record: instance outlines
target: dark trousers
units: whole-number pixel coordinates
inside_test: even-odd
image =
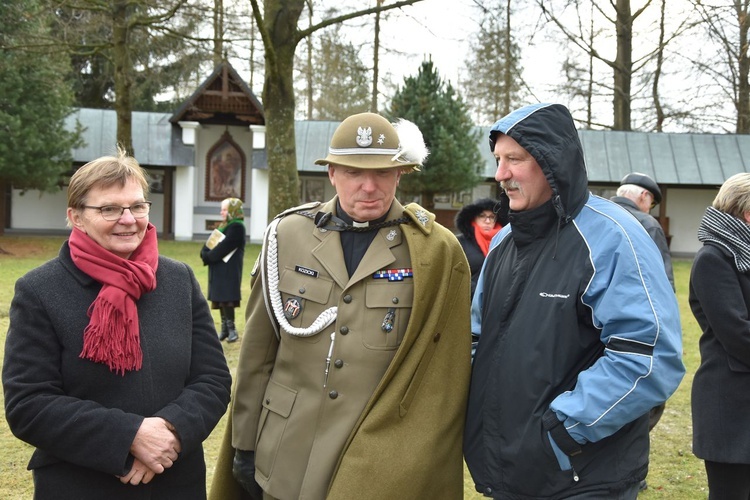
[[[639,486],[638,482],[622,490],[616,491],[612,491],[608,489],[604,490],[587,492],[565,497],[568,500],[600,500],[604,499],[611,500],[634,500],[638,497]]]
[[[705,461],[705,468],[707,473],[709,492],[708,500],[750,500],[750,464],[734,464]]]

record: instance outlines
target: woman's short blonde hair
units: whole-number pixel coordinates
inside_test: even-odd
[[[72,176],[69,183],[67,195],[67,204],[68,208],[80,209],[84,207],[89,192],[95,188],[108,188],[112,186],[124,187],[129,180],[134,180],[140,184],[146,197],[149,193],[149,185],[146,172],[134,157],[127,154],[125,150],[118,146],[117,151],[117,156],[104,156],[87,163],[77,170]]]
[[[725,181],[720,188],[718,193],[712,204],[714,208],[740,219],[744,219],[744,214],[750,211],[750,173],[740,173],[732,176]]]

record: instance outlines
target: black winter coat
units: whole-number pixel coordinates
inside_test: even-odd
[[[224,231],[225,238],[212,249],[208,249],[205,244],[201,250],[201,258],[204,264],[209,266],[208,273],[208,300],[215,302],[241,302],[241,286],[246,235],[245,225],[241,223],[232,223],[227,226]],[[234,250],[236,250],[226,263],[223,258]]]
[[[694,377],[692,388],[693,450],[696,456],[705,460],[726,463],[750,464],[750,428],[747,417],[750,413],[750,275],[739,272],[730,253],[711,243],[705,243],[694,259],[690,280],[689,302],[693,313],[703,332],[699,342],[701,363]]]
[[[231,378],[209,308],[192,271],[187,265],[164,257],[159,258],[156,289],[145,294],[136,302],[140,327],[140,343],[143,354],[142,369],[121,374],[111,372],[107,365],[80,358],[84,330],[89,321],[87,310],[102,288],[100,284],[73,264],[67,241],[56,258],[31,271],[17,281],[10,311],[10,327],[6,339],[3,378],[7,422],[14,435],[35,447],[28,468],[34,471],[35,498],[62,500],[204,499],[206,494],[206,473],[202,445],[224,413],[229,402]],[[126,475],[133,463],[130,446],[144,418],[150,416],[161,417],[174,424],[183,449],[173,466],[147,484],[135,486],[122,484],[116,475]]]

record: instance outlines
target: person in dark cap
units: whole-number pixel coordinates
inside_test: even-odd
[[[648,212],[662,201],[662,193],[657,183],[650,177],[644,173],[633,172],[623,177],[615,196],[610,199],[624,208],[634,216],[646,230],[659,249],[664,263],[664,268],[671,285],[674,291],[674,278],[670,252],[665,234],[660,223]]]
[[[648,212],[662,201],[662,194],[658,184],[648,175],[637,172],[632,172],[623,177],[615,196],[610,199],[624,208],[638,220],[658,247],[664,263],[664,268],[673,290],[675,289],[673,267],[666,237],[661,224]],[[657,425],[665,409],[665,402],[649,410],[649,432]],[[647,489],[647,483],[645,479],[640,482],[640,490]]]
[[[380,115],[365,112],[345,119],[334,132],[327,156],[315,162],[326,166],[337,196],[325,203],[315,202],[287,210],[275,218],[265,232],[262,251],[253,271],[230,419],[212,487],[211,498],[225,500],[236,498],[335,500],[401,498],[460,498],[463,494],[463,467],[461,443],[470,372],[470,273],[466,258],[454,235],[418,204],[401,205],[394,197],[401,176],[419,169],[428,154],[420,131],[414,124],[403,120],[393,124]]]

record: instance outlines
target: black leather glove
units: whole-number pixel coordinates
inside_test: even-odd
[[[249,495],[252,500],[263,500],[263,492],[261,488],[258,484],[255,479],[254,451],[247,451],[237,449],[233,461],[232,473],[235,479]]]

